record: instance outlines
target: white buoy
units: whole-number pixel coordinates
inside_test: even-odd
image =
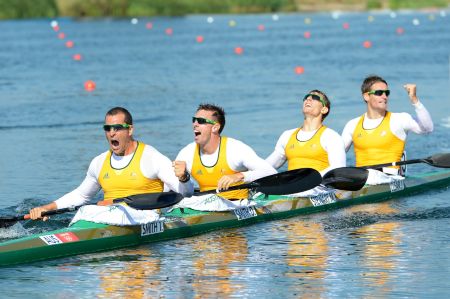
[[[335,11],[331,13],[333,14],[331,15],[333,19],[337,20],[337,18],[338,20],[340,16],[340,12],[339,11]]]

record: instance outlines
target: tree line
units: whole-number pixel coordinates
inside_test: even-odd
[[[434,7],[441,8],[449,6],[450,0],[0,0],[0,19],[9,19],[55,17],[130,17],[153,16],[181,16],[189,14],[222,14],[289,12],[308,10],[324,10],[344,8],[352,10],[352,6],[356,9],[394,9],[409,8],[416,9],[426,7]]]

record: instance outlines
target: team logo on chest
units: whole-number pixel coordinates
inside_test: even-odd
[[[109,173],[108,172],[104,174],[106,175],[103,176],[103,179],[109,179]]]
[[[114,169],[115,174],[117,175],[121,175],[123,172],[123,170],[118,170]]]

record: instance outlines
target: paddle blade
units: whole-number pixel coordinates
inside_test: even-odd
[[[369,172],[365,169],[354,167],[342,167],[340,168],[332,169],[324,175],[323,179],[322,184],[328,187],[342,190],[355,191],[360,190],[365,184],[367,180]]]
[[[314,169],[308,168],[304,168],[300,169],[297,169],[284,172],[261,178],[253,182],[256,186],[256,191],[261,192],[265,194],[272,195],[279,195],[292,194],[308,190],[313,188],[317,186],[321,183],[322,179],[320,173]]]
[[[446,168],[450,168],[450,153],[439,153],[441,154],[436,154],[425,159],[425,163],[437,167]]]
[[[153,193],[149,193],[134,195],[126,197],[112,200],[115,203],[124,202],[128,204],[130,207],[141,210],[147,210],[163,208],[171,206],[176,204],[182,200],[183,196],[179,193],[174,192],[170,191],[171,192]]]
[[[19,220],[23,220],[23,217],[17,216],[10,216],[6,217],[1,217],[0,220],[0,228],[5,228],[9,227],[13,225],[19,221]]]

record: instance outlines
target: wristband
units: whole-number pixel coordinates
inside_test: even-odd
[[[186,171],[182,177],[180,179],[179,177],[179,181],[182,183],[185,183],[189,181],[190,180],[190,176],[189,172]]]

